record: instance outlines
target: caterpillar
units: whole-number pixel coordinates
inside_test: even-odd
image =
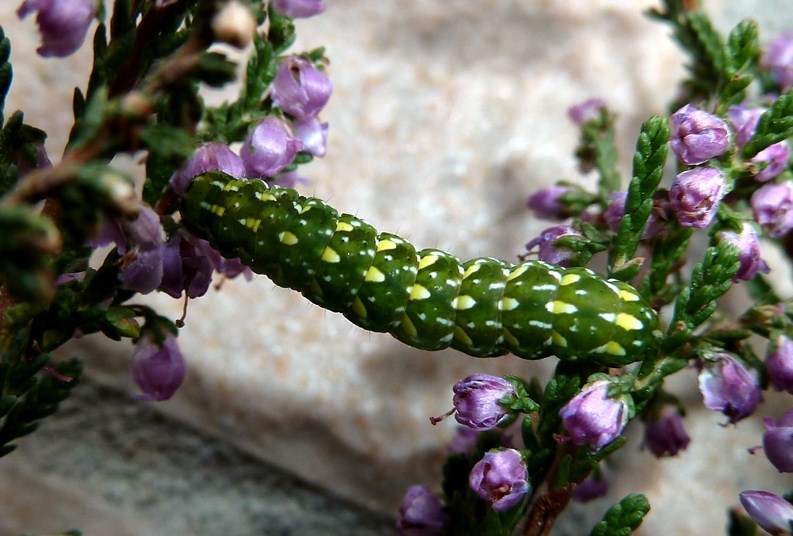
[[[564,360],[591,360],[605,366],[617,367],[641,360],[655,351],[660,333],[657,315],[628,283],[607,279],[586,268],[563,268],[538,261],[529,260],[514,264],[486,256],[462,262],[457,257],[437,249],[419,250],[398,235],[376,231],[370,224],[350,214],[341,214],[320,199],[301,196],[293,189],[268,186],[260,180],[240,180],[216,171],[195,177],[180,203],[182,223],[198,237],[204,238],[226,258],[238,257],[255,272],[268,276],[276,285],[294,289],[319,306],[340,313],[355,324],[370,331],[387,332],[408,345],[429,351],[452,347],[472,356],[489,357],[510,353],[531,360],[553,355]]]

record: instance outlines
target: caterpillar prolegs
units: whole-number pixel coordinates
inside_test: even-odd
[[[267,276],[277,285],[294,289],[321,307],[341,313],[355,324],[372,331],[387,332],[410,346],[433,351],[450,346],[472,356],[498,356],[509,352],[529,360],[554,355],[567,360],[591,359],[605,366],[620,366],[640,360],[655,348],[659,333],[657,315],[630,285],[616,280],[607,280],[586,268],[562,268],[535,260],[513,264],[486,256],[463,262],[449,253],[435,249],[416,250],[408,241],[394,234],[380,233],[362,219],[338,212],[319,199],[301,196],[294,189],[270,187],[258,180],[238,180],[216,171],[195,178],[181,202],[182,222],[199,237],[206,239],[227,258],[238,257],[254,271]]]

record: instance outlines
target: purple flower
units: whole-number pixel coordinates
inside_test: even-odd
[[[785,333],[775,333],[769,341],[765,365],[769,381],[773,388],[778,391],[786,391],[793,394],[793,341]]]
[[[769,269],[766,263],[761,256],[761,248],[758,235],[753,225],[747,222],[743,222],[740,234],[729,230],[722,230],[717,235],[719,241],[725,241],[733,245],[739,249],[739,259],[740,267],[737,273],[732,278],[733,282],[744,281],[749,281],[759,272],[767,273]]]
[[[782,91],[787,91],[793,84],[793,33],[785,32],[768,44],[761,59],[760,63],[762,67],[770,71],[775,81],[782,89]]]
[[[700,164],[725,153],[730,147],[730,131],[725,122],[716,116],[690,105],[686,105],[670,116],[670,141],[671,147],[680,160],[689,165]]]
[[[734,423],[750,415],[756,409],[762,398],[759,385],[747,368],[728,353],[723,352],[718,354],[715,360],[707,362],[699,373],[699,389],[703,396],[704,404],[708,409],[721,412],[727,416],[730,423]]]
[[[510,382],[501,377],[482,374],[474,374],[456,383],[453,388],[454,396],[452,401],[456,411],[455,418],[460,424],[476,430],[486,430],[494,427],[504,422],[510,416],[510,411],[499,403],[504,398],[510,396],[516,396],[516,391]]]
[[[793,410],[790,410],[777,420],[767,416],[764,420],[766,431],[763,436],[763,448],[767,458],[780,472],[789,473],[793,472]]]
[[[602,111],[606,108],[606,104],[604,100],[600,98],[591,98],[571,107],[568,111],[568,116],[575,124],[582,125],[590,121],[595,120],[600,118]]]
[[[136,344],[131,365],[132,378],[144,394],[135,397],[141,400],[151,400],[160,401],[170,399],[182,383],[186,373],[186,364],[174,336],[167,335],[160,347],[146,336],[141,337]]]
[[[322,123],[315,117],[294,121],[295,136],[304,144],[304,150],[316,157],[324,157],[327,149],[328,123]]]
[[[559,247],[555,245],[556,240],[565,237],[581,237],[582,235],[578,230],[569,225],[561,225],[552,227],[546,229],[537,237],[528,242],[525,246],[528,253],[531,253],[537,247],[537,255],[539,259],[552,264],[556,264],[560,266],[569,266],[572,260],[578,253],[566,247]]]
[[[137,250],[134,258],[130,263],[123,267],[118,277],[124,288],[143,294],[147,294],[157,289],[162,282],[164,270],[163,263],[163,248],[159,247],[144,249]]]
[[[726,192],[726,182],[721,171],[710,167],[698,167],[678,174],[670,188],[669,195],[670,207],[674,211],[679,224],[685,227],[703,228],[708,226],[716,214],[721,200]]]
[[[165,239],[165,234],[159,216],[154,210],[147,206],[143,206],[135,219],[130,221],[124,220],[120,222],[124,234],[131,244],[146,247],[155,246],[164,243]]]
[[[18,9],[17,14],[22,19],[32,12],[37,11],[36,21],[42,36],[42,45],[36,50],[42,57],[65,57],[75,52],[82,44],[96,11],[96,0],[25,0]]]
[[[778,176],[787,167],[790,156],[790,151],[787,141],[783,141],[772,145],[761,151],[749,161],[757,171],[755,173],[755,179],[761,182],[766,182]]]
[[[326,8],[324,0],[273,0],[273,6],[276,11],[288,17],[297,18],[305,18],[313,16],[323,12]]]
[[[567,206],[559,200],[565,194],[573,190],[570,186],[553,186],[552,187],[541,189],[530,196],[527,202],[527,207],[533,211],[538,218],[549,220],[562,220],[570,216],[569,211]]]
[[[199,146],[196,150],[174,174],[170,180],[170,186],[179,196],[184,194],[193,178],[209,171],[220,171],[237,178],[245,177],[245,166],[241,158],[237,155],[226,145],[219,142],[211,142]]]
[[[608,198],[611,202],[604,213],[604,218],[612,231],[617,232],[620,224],[624,216],[624,210],[628,192],[620,191],[609,193]],[[656,235],[662,228],[658,221],[655,213],[651,212],[641,237],[643,239],[647,239]]]
[[[765,184],[752,194],[750,202],[755,219],[772,237],[778,238],[788,233],[793,227],[793,186],[788,180],[780,184]]]
[[[657,419],[645,421],[643,448],[647,448],[654,455],[659,458],[667,456],[674,456],[680,451],[685,449],[691,440],[685,431],[682,418],[678,410],[670,406],[665,406]]]
[[[728,116],[733,125],[736,136],[736,143],[740,148],[744,145],[754,136],[760,117],[766,110],[762,108],[750,108],[740,105],[731,105],[728,110]]]
[[[272,94],[273,104],[297,119],[308,119],[316,116],[325,105],[332,94],[332,85],[327,75],[317,69],[311,61],[301,56],[289,56],[280,62],[274,79],[272,83]]]
[[[396,528],[401,536],[443,536],[447,520],[441,501],[428,487],[420,485],[414,485],[409,488],[401,503]]]
[[[512,449],[504,449],[485,453],[484,457],[474,465],[469,476],[469,485],[475,493],[492,504],[492,508],[497,511],[505,511],[517,505],[529,491],[528,471],[519,451]]]
[[[274,117],[267,117],[258,123],[248,135],[242,147],[241,156],[248,176],[258,178],[273,177],[292,162],[297,152],[303,149],[303,143],[292,135],[287,126],[282,120]]]
[[[750,517],[764,530],[775,536],[788,535],[793,532],[793,505],[782,498],[770,492],[755,490],[740,492],[740,502]]]
[[[594,475],[592,474],[577,485],[573,492],[572,499],[578,502],[588,502],[603,496],[608,492],[609,484],[606,478],[602,474]]]
[[[158,289],[175,298],[179,298],[185,290],[188,297],[193,298],[199,297],[205,294],[211,282],[213,267],[208,257],[198,250],[192,242],[176,232],[166,243],[162,249],[162,255],[163,275]]]
[[[559,411],[567,436],[575,445],[587,445],[597,450],[610,443],[620,435],[628,421],[630,409],[627,397],[609,398],[608,393],[611,383],[605,380],[599,380],[588,384]]]

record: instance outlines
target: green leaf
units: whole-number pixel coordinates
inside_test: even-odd
[[[102,330],[105,335],[114,340],[119,340],[123,338],[137,339],[140,335],[140,324],[135,320],[136,314],[133,310],[126,307],[120,306],[112,306],[107,309],[105,316]]]
[[[752,20],[744,20],[734,27],[730,33],[727,40],[727,51],[729,59],[730,67],[736,72],[742,71],[749,68],[758,61],[761,52],[761,48],[759,40],[759,30],[756,22]]]
[[[771,107],[760,117],[755,134],[751,140],[745,144],[740,155],[747,161],[764,149],[770,146],[793,136],[793,90],[791,90],[776,99]]]
[[[645,496],[641,494],[634,493],[626,496],[617,504],[611,507],[606,513],[602,521],[595,525],[589,536],[626,536],[632,533],[642,522],[645,515],[649,512],[650,508],[649,502]]]

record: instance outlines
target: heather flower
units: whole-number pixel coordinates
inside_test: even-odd
[[[531,253],[536,247],[538,259],[553,264],[561,266],[569,266],[572,260],[577,256],[577,252],[566,247],[558,246],[554,243],[559,239],[565,237],[582,237],[581,233],[573,227],[569,225],[562,225],[551,227],[546,229],[537,237],[528,242],[525,246],[528,253]]]
[[[728,108],[728,115],[735,131],[736,143],[740,148],[744,145],[754,136],[760,117],[766,110],[762,108],[751,108],[740,105],[733,105]]]
[[[656,457],[674,456],[680,451],[685,449],[690,441],[683,425],[683,420],[678,410],[670,406],[665,406],[656,419],[645,421],[643,448],[647,448]]]
[[[680,224],[685,227],[702,228],[707,227],[716,215],[721,200],[726,192],[726,182],[721,171],[710,167],[699,167],[679,173],[670,188],[669,195],[670,206]]]
[[[273,6],[276,11],[288,17],[297,18],[305,18],[313,16],[323,12],[326,8],[324,0],[273,0]]]
[[[624,215],[625,203],[627,199],[627,192],[621,191],[609,193],[608,198],[610,202],[606,210],[603,215],[611,230],[617,232]],[[648,239],[658,234],[662,227],[659,223],[655,213],[651,212],[641,237],[643,239]]]
[[[22,20],[33,11],[37,11],[36,21],[42,36],[42,45],[36,50],[42,57],[65,57],[75,52],[83,43],[90,24],[96,13],[96,0],[25,0],[16,12]]]
[[[781,35],[769,43],[766,48],[760,62],[761,66],[770,71],[774,80],[782,89],[782,91],[787,91],[793,84],[793,33],[786,32]]]
[[[273,177],[292,162],[298,151],[303,150],[303,143],[292,135],[286,124],[280,119],[273,117],[267,117],[258,123],[248,135],[241,149],[241,156],[248,176],[258,178]]]
[[[198,250],[192,242],[180,234],[176,233],[170,237],[162,249],[162,255],[163,275],[158,289],[175,298],[179,298],[184,290],[189,298],[199,297],[205,294],[211,282],[213,267],[208,257]]]
[[[763,447],[766,457],[779,472],[789,473],[793,472],[793,409],[784,414],[780,419],[776,420],[768,416],[764,420],[766,431],[763,436]]]
[[[143,294],[147,294],[157,289],[161,284],[163,277],[163,250],[159,247],[147,249],[141,249],[137,251],[133,260],[122,269],[119,275],[119,279],[124,288]]]
[[[474,465],[469,476],[469,485],[475,493],[492,504],[492,508],[497,511],[505,511],[517,505],[529,491],[528,471],[519,451],[511,449],[486,452],[483,458]]]
[[[725,122],[716,116],[690,105],[686,105],[670,116],[670,141],[671,147],[680,160],[689,165],[698,165],[723,154],[731,147],[730,131]]]
[[[740,492],[740,502],[748,514],[762,529],[775,536],[793,533],[793,505],[782,498],[770,492],[755,490]]]
[[[414,485],[409,488],[401,503],[396,528],[401,536],[443,536],[447,520],[441,501],[428,487],[420,485]]]
[[[293,125],[296,138],[300,140],[304,146],[304,150],[316,157],[324,157],[327,149],[328,123],[322,123],[315,117],[295,121]]]
[[[142,394],[135,397],[141,400],[153,400],[160,401],[170,399],[182,383],[186,373],[186,364],[177,344],[175,336],[167,335],[161,346],[152,341],[149,337],[143,336],[137,341],[133,355],[131,366],[132,378],[141,390]]]
[[[769,341],[765,363],[766,371],[770,383],[775,390],[780,391],[786,391],[793,394],[793,341],[785,333],[775,333]]]
[[[756,380],[746,367],[729,354],[724,352],[718,354],[715,360],[706,363],[699,373],[699,389],[703,396],[704,404],[708,409],[721,412],[729,418],[729,423],[734,423],[752,414],[762,399],[760,388]]]
[[[571,107],[568,111],[568,116],[575,124],[582,125],[590,121],[595,120],[600,118],[602,111],[606,106],[606,104],[604,100],[600,98],[591,98]]]
[[[756,171],[754,178],[760,182],[766,182],[778,176],[787,167],[790,156],[790,151],[787,141],[783,141],[770,146],[756,154],[750,161]]]
[[[627,396],[621,396],[617,398],[609,398],[608,393],[611,383],[605,380],[598,380],[588,384],[560,410],[559,414],[563,422],[567,438],[577,445],[588,445],[596,451],[610,443],[620,435],[629,419],[630,408]]]
[[[741,232],[737,233],[729,230],[722,230],[717,234],[718,240],[728,242],[740,250],[739,257],[740,268],[732,278],[733,282],[744,281],[749,281],[759,272],[767,273],[769,269],[766,263],[761,257],[761,248],[758,235],[753,225],[747,222],[743,222]]]
[[[297,119],[308,119],[316,116],[326,104],[332,93],[332,85],[327,75],[317,69],[311,61],[301,56],[289,56],[280,62],[274,79],[272,83],[272,94],[273,104]]]
[[[602,497],[608,492],[609,484],[606,478],[601,474],[591,474],[576,486],[572,495],[573,500],[584,503]]]
[[[549,220],[562,220],[568,217],[570,214],[567,206],[559,200],[562,196],[573,190],[570,186],[553,186],[552,187],[541,189],[530,196],[527,202],[527,207],[533,211],[538,218]]]
[[[455,418],[460,424],[476,430],[486,430],[494,427],[506,421],[510,415],[510,411],[499,403],[507,396],[516,396],[516,391],[510,382],[501,377],[482,374],[474,374],[456,383],[453,388],[454,395],[453,402],[455,409]]]
[[[209,171],[220,171],[237,178],[245,177],[245,166],[241,158],[237,155],[225,144],[218,142],[201,144],[196,150],[173,175],[170,180],[170,187],[179,195],[183,195],[194,178]]]
[[[772,237],[778,238],[788,233],[793,227],[793,185],[788,181],[778,184],[765,184],[752,194],[750,202],[755,219]]]

